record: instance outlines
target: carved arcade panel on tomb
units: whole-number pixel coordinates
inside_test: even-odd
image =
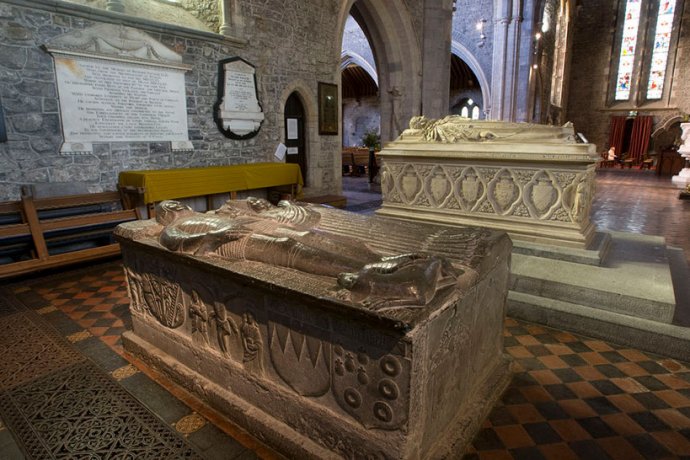
[[[181,340],[189,340],[197,349],[213,353],[255,377],[269,381],[291,392],[309,398],[367,429],[403,430],[408,419],[410,391],[411,351],[409,345],[394,337],[384,335],[344,318],[334,325],[335,317],[274,295],[268,295],[225,279],[210,276],[203,280],[189,278],[183,271],[169,268],[164,261],[158,263],[141,258],[128,258],[126,271],[133,315],[141,316],[181,335]]]
[[[538,221],[553,221],[578,224],[587,218],[593,197],[594,178],[592,171],[574,171],[519,167],[495,167],[458,164],[438,164],[385,161],[382,172],[382,191],[384,204],[400,205],[432,210],[439,209],[455,210],[469,215],[476,213],[521,218]]]

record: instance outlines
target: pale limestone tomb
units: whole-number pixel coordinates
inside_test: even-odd
[[[382,178],[383,203],[378,215],[439,222],[456,225],[474,225],[507,231],[513,239],[540,244],[587,248],[593,240],[594,228],[589,219],[590,208],[594,193],[594,171],[597,158],[594,145],[579,143],[571,125],[557,127],[541,125],[473,120],[456,116],[449,116],[438,121],[416,116],[397,140],[386,145],[380,154],[383,159]]]
[[[461,455],[510,379],[502,336],[509,272],[510,240],[504,233],[478,228],[457,228],[359,215],[312,205],[254,206],[249,200],[229,202],[214,213],[200,214],[168,201],[171,217],[124,224],[118,228],[131,300],[133,329],[123,336],[126,350],[161,371],[253,434],[291,458],[436,458]],[[338,263],[351,273],[339,274]],[[263,244],[266,251],[254,251]]]

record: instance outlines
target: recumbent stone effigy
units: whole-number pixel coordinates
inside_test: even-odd
[[[156,219],[121,225],[118,230],[130,294],[133,329],[123,335],[126,349],[158,369],[278,451],[301,458],[435,458],[462,451],[509,381],[508,361],[503,352],[502,331],[509,270],[510,241],[504,233],[474,228],[455,228],[358,215],[324,207],[281,202],[278,207],[259,199],[231,200],[214,212],[201,214],[177,202],[161,202]]]

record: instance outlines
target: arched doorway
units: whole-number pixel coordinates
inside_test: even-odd
[[[372,0],[347,0],[341,3],[339,26],[341,37],[338,52],[342,53],[346,22],[350,14],[362,30],[372,52],[372,61],[367,60],[370,65],[378,74],[376,80],[379,91],[380,123],[380,135],[382,143],[393,140],[406,128],[411,117],[421,113],[421,81],[422,75],[421,54],[410,11],[404,0],[391,0],[384,2]]]
[[[292,92],[285,103],[284,116],[285,124],[284,129],[285,137],[285,144],[287,148],[286,162],[299,164],[305,187],[307,184],[307,158],[305,134],[305,122],[306,120],[304,107],[300,98],[297,92]]]
[[[460,115],[468,118],[479,119],[484,119],[484,114],[483,105],[485,101],[483,97],[483,93],[478,78],[466,62],[454,54],[451,54],[450,91],[450,113]]]

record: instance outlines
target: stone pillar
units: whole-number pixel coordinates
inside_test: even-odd
[[[106,4],[106,8],[108,11],[112,11],[120,13],[122,13],[125,11],[125,7],[121,0],[107,0]]]
[[[534,2],[530,0],[515,0],[511,1],[497,0],[494,4],[494,34],[491,91],[491,112],[487,114],[489,119],[508,121],[524,121],[527,117],[527,111],[529,95],[529,75],[531,63],[531,56]]]
[[[422,91],[422,114],[429,118],[441,118],[449,113],[449,99],[451,47],[451,32],[453,8],[452,2],[448,0],[426,0],[424,4],[424,25],[422,63],[423,68]]]
[[[513,1],[498,1],[494,3],[494,33],[491,93],[491,108],[490,119],[497,120],[511,121],[515,120],[516,110],[516,101],[519,59],[521,23],[519,0]]]
[[[508,25],[510,21],[510,17],[496,17],[494,20],[493,45],[493,50],[491,74],[491,111],[487,114],[487,118],[494,120],[500,120],[504,118],[504,97],[506,62],[506,46],[508,30]]]
[[[678,152],[686,161],[684,169],[681,170],[678,175],[672,177],[672,182],[680,187],[687,187],[690,183],[690,123],[681,123],[682,135],[681,134],[682,143],[678,150]]]
[[[238,37],[241,35],[242,23],[241,17],[239,11],[239,5],[237,4],[237,0],[219,0],[219,6],[221,14],[221,19],[222,21],[219,29],[219,33],[226,36],[231,36]]]

